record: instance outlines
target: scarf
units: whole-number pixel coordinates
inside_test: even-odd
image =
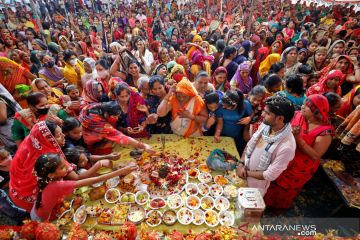
[[[270,130],[271,130],[270,126],[263,124],[260,126],[258,131],[254,133],[252,139],[248,142],[246,151],[245,156],[245,164],[248,165],[247,162],[248,163],[253,152],[260,137],[262,137],[267,144],[266,149],[265,147],[265,152],[261,155],[259,164],[256,170],[261,171],[265,171],[269,166],[271,162],[271,156],[273,152],[283,139],[290,134],[292,134],[292,129],[290,123],[287,123],[281,131],[274,136],[270,136]]]

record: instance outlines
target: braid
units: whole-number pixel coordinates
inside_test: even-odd
[[[48,153],[50,154],[45,154],[40,156],[35,163],[34,172],[38,179],[37,186],[38,184],[38,193],[36,202],[35,206],[37,210],[39,208],[41,207],[42,197],[42,193],[51,180],[48,176],[50,174],[55,172],[59,165],[61,161],[60,155],[52,153]]]

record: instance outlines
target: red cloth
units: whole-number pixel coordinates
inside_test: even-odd
[[[60,180],[62,181],[57,181],[51,182],[46,186],[42,193],[42,196],[41,207],[35,210],[36,215],[43,219],[44,221],[47,220],[51,220],[49,221],[56,219],[55,211],[56,207],[57,206],[61,206],[64,199],[65,198],[71,194],[75,188],[75,185],[76,181],[66,181]]]
[[[34,125],[30,133],[21,144],[11,163],[10,170],[10,175],[9,194],[14,203],[18,206],[30,212],[37,196],[37,180],[33,173],[35,162],[40,156],[46,153],[57,153],[65,159],[65,157],[60,147],[55,138],[51,133],[43,120]]]
[[[286,209],[291,207],[293,201],[300,192],[302,188],[308,180],[310,180],[315,173],[320,163],[320,159],[314,160],[301,150],[297,147],[294,159],[290,162],[287,168],[276,180],[272,182],[264,198],[267,207],[272,207]],[[295,116],[291,123],[294,126],[301,126],[300,136],[308,145],[313,146],[317,137],[332,134],[334,129],[330,124],[325,124],[317,127],[309,131],[307,122],[300,112],[296,112]]]
[[[306,95],[309,96],[313,94],[321,94],[325,93],[330,92],[330,90],[327,86],[327,81],[330,79],[337,77],[340,79],[339,83],[335,91],[337,94],[341,95],[341,90],[340,86],[342,83],[344,79],[344,74],[339,70],[331,70],[327,75],[322,77],[319,82],[313,85],[307,90]]]

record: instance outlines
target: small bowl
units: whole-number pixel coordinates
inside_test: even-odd
[[[167,210],[163,213],[162,220],[166,225],[171,226],[175,224],[177,220],[177,215],[175,211],[173,210]]]
[[[200,183],[198,184],[199,192],[202,196],[205,196],[209,194],[210,192],[210,187],[205,183]]]
[[[181,223],[183,225],[189,225],[193,220],[193,214],[191,210],[187,208],[181,208],[177,213],[177,218],[180,224]]]
[[[181,196],[177,194],[174,194],[170,195],[167,199],[167,203],[170,209],[176,209],[180,208],[183,204],[183,200]]]
[[[217,213],[213,210],[207,210],[205,213],[205,223],[210,227],[214,227],[218,225],[219,223],[219,217]],[[213,220],[215,221],[210,221],[210,218],[214,218]],[[211,216],[213,217],[210,217]]]
[[[106,184],[107,188],[114,188],[120,183],[120,179],[117,175],[117,177],[111,178],[106,181]]]
[[[224,188],[224,195],[229,199],[231,199],[236,198],[237,192],[237,187],[233,185],[226,185]]]
[[[198,169],[194,168],[190,169],[188,171],[189,178],[193,179],[197,179],[199,174],[200,174],[200,171]]]
[[[160,197],[156,197],[156,198],[151,199],[149,203],[149,207],[154,210],[164,208],[166,206],[166,202],[165,199]]]
[[[135,200],[138,205],[144,205],[149,201],[150,195],[147,191],[138,191],[135,195]]]
[[[204,196],[201,200],[201,205],[200,205],[202,209],[207,210],[213,209],[215,205],[215,203],[214,199],[210,196]]]
[[[114,203],[118,201],[119,201],[121,195],[119,190],[114,188],[111,188],[107,190],[105,194],[105,198],[106,202],[110,203]]]
[[[225,211],[229,209],[230,205],[230,203],[228,199],[224,197],[217,197],[215,200],[215,208],[220,211]]]
[[[146,218],[146,223],[151,227],[155,227],[161,224],[162,220],[162,213],[160,211],[156,210],[151,210],[147,213]],[[149,220],[151,217],[152,216],[157,217],[158,221],[154,223],[150,223]]]
[[[200,198],[194,195],[191,195],[186,198],[186,206],[189,208],[193,210],[200,208],[200,204],[201,202]]]
[[[203,172],[210,173],[211,171],[211,169],[206,165],[208,164],[200,164],[199,167],[200,172],[205,173]]]
[[[199,174],[198,179],[201,183],[208,183],[212,182],[212,178],[213,179],[211,174],[207,172],[203,172]]]
[[[223,193],[223,187],[217,184],[214,184],[210,186],[210,195],[216,197],[221,196]]]
[[[130,204],[135,203],[135,194],[133,193],[127,192],[123,194],[120,198],[120,202],[126,204]]]
[[[197,195],[199,192],[198,186],[194,183],[189,183],[185,185],[185,192],[189,195]]]
[[[87,206],[83,205],[79,207],[74,214],[73,219],[74,222],[81,225],[82,224],[86,221],[87,217],[86,207]]]
[[[204,211],[203,211],[200,209],[195,209],[197,210],[193,210],[193,219],[192,223],[195,225],[202,225],[205,221],[205,215]]]
[[[228,227],[233,226],[235,222],[235,218],[233,214],[231,212],[227,211],[221,211],[219,214],[219,221],[222,226],[224,226]]]
[[[137,225],[138,224],[140,224],[146,217],[146,212],[144,208],[143,207],[134,205],[129,210],[128,215],[127,217],[130,222],[132,222]]]
[[[214,178],[214,182],[220,185],[220,186],[224,186],[228,184],[229,182],[230,181],[223,176],[221,175],[216,175]]]

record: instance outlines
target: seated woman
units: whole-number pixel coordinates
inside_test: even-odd
[[[230,84],[227,80],[227,72],[226,68],[222,67],[217,67],[213,74],[211,78],[211,82],[217,91],[225,92],[230,89]]]
[[[63,72],[64,77],[67,81],[68,83],[77,85],[81,90],[82,88],[82,84],[81,80],[83,75],[84,75],[84,71],[82,63],[77,59],[77,54],[74,52],[70,50],[65,50],[63,53],[63,61],[65,62],[65,66]]]
[[[33,126],[38,122],[46,119],[51,120],[59,124],[60,124],[68,117],[67,113],[63,110],[57,105],[50,105],[46,97],[43,93],[39,92],[31,92],[27,97],[28,108],[24,109],[20,111],[16,112],[11,130],[12,132],[12,137],[18,146],[29,133]]]
[[[168,70],[166,65],[164,64],[158,64],[155,68],[152,74],[153,75],[159,75],[163,77],[164,79],[168,74]]]
[[[157,120],[155,124],[153,124],[149,125],[150,133],[153,134],[170,134],[172,133],[170,125],[171,119],[171,113],[169,112],[166,116],[162,117],[157,117],[157,109],[160,103],[165,97],[167,94],[164,78],[160,75],[155,75],[150,78],[149,83],[149,89],[152,94],[145,100],[146,105],[148,108],[150,114],[156,114],[157,118]]]
[[[306,95],[309,96],[315,94],[323,94],[327,92],[333,92],[338,94],[341,95],[341,85],[343,77],[343,73],[339,70],[333,70],[328,73],[326,77],[322,78],[321,78],[319,82],[313,85],[307,90]]]
[[[121,132],[116,129],[115,126],[117,119],[121,113],[121,110],[118,103],[114,101],[109,102],[93,104],[85,106],[80,115],[79,120],[82,126],[82,130],[84,142],[87,144],[89,151],[93,154],[109,154],[112,150],[112,142],[123,145],[129,145],[136,148],[140,148],[152,154],[154,152],[150,146],[125,135]]]
[[[47,81],[41,78],[37,78],[32,82],[31,87],[32,91],[35,92],[40,92],[46,95],[48,100],[48,103],[51,104],[56,104],[61,105],[61,103],[60,99],[63,95],[62,91],[56,88],[52,88]]]
[[[172,87],[169,92],[164,98],[161,102],[158,108],[157,113],[159,117],[164,117],[170,112],[172,113],[172,117],[171,128],[173,133],[186,137],[194,136],[198,136],[202,135],[201,128],[202,124],[206,121],[207,117],[207,113],[204,102],[198,94],[196,90],[191,83],[187,78],[183,78],[177,85]]]
[[[214,86],[210,83],[210,77],[207,72],[203,71],[201,71],[196,75],[195,80],[193,83],[193,85],[197,91],[199,96],[203,98],[206,92],[209,91],[215,91],[215,90]]]
[[[109,99],[102,84],[99,82],[95,80],[89,80],[86,84],[82,94],[82,98],[81,105],[82,108],[86,106],[87,105],[94,103],[105,102],[109,101]]]
[[[295,110],[300,110],[306,97],[304,93],[305,91],[303,81],[301,77],[297,75],[289,75],[286,79],[286,90],[275,93],[280,96],[284,97],[288,99],[294,104]]]
[[[101,83],[105,90],[106,94],[109,92],[109,85],[110,75],[109,70],[110,68],[105,59],[101,59],[97,61],[95,66],[96,70],[98,76],[97,81]]]
[[[11,129],[12,123],[13,125],[14,117],[16,112],[21,111],[21,107],[17,103],[9,92],[4,88],[2,84],[0,84],[0,145],[2,145],[14,152],[16,151],[16,144],[14,140],[12,138]]]
[[[47,83],[52,87],[63,88],[64,83],[66,83],[66,81],[63,74],[62,69],[57,66],[54,59],[48,54],[41,54],[39,59],[41,62],[43,67],[39,70],[39,77],[46,80]]]
[[[81,80],[82,84],[82,88],[84,89],[86,85],[87,81],[92,80],[93,80],[97,79],[98,75],[97,76],[96,70],[95,68],[96,64],[95,60],[91,58],[85,58],[83,62],[84,70],[84,75],[83,75]]]
[[[223,127],[221,130],[221,136],[226,136],[234,138],[239,154],[241,154],[244,148],[245,144],[243,137],[243,133],[244,127],[250,123],[251,119],[252,111],[250,103],[246,100],[244,100],[244,95],[238,90],[228,90],[224,95],[222,99],[222,103],[221,107],[217,110],[218,120],[223,122]]]
[[[66,110],[69,115],[74,116],[78,116],[80,112],[80,104],[82,100],[82,99],[80,96],[80,92],[77,86],[72,84],[68,84],[65,88],[64,90],[66,95],[64,95],[60,98],[61,104]]]
[[[253,83],[252,79],[249,74],[250,74],[251,69],[251,65],[247,62],[244,62],[240,64],[234,76],[233,77],[230,82],[231,88],[232,89],[239,89],[243,94],[247,94],[252,88],[253,87]]]
[[[117,128],[122,132],[129,136],[137,138],[142,137],[148,137],[149,133],[145,127],[149,124],[154,123],[153,120],[154,120],[152,116],[147,116],[148,112],[144,99],[140,95],[140,94],[133,91],[126,83],[122,82],[123,83],[118,83],[115,87],[114,92],[117,102],[120,107],[120,117],[117,123]]]

